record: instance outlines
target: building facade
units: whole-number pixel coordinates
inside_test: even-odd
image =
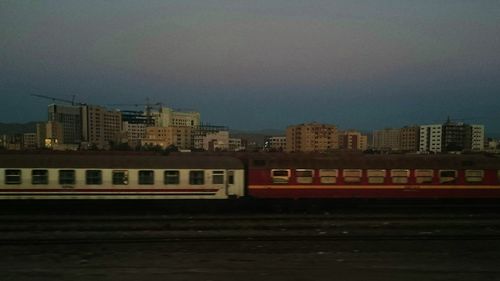
[[[368,138],[366,135],[362,135],[360,132],[354,131],[344,131],[339,133],[339,149],[348,150],[352,150],[363,151],[367,149],[368,147]]]
[[[419,126],[407,126],[400,129],[400,146],[399,150],[405,152],[415,152],[419,150],[419,136],[420,130]]]
[[[57,139],[59,144],[80,144],[82,140],[82,121],[81,106],[76,106],[60,105],[52,104],[48,106],[48,122],[56,122],[60,124],[62,132],[62,138]]]
[[[374,149],[388,151],[392,151],[399,150],[400,146],[400,129],[388,128],[381,130],[377,130],[373,132],[373,139],[372,144]]]
[[[264,147],[266,150],[277,151],[285,151],[286,149],[286,136],[272,136],[274,137],[269,137],[265,142]]]
[[[433,153],[437,153],[442,152],[443,145],[442,141],[443,131],[443,125],[439,124],[434,125],[424,125],[420,126],[419,137],[419,152],[424,153],[432,152]]]
[[[116,110],[109,110],[101,106],[89,105],[85,105],[81,107],[82,109],[82,132],[83,142],[86,142],[90,146],[94,145],[101,149],[108,149],[111,143],[118,143],[120,140],[120,135],[122,123],[121,118],[121,113]]]
[[[484,151],[485,149],[485,130],[484,125],[470,125],[470,129],[471,133],[470,132],[471,138],[470,146],[466,147],[472,151]]]
[[[158,111],[151,113],[155,123],[155,126],[160,127],[178,126],[179,127],[191,127],[193,128],[201,126],[201,118],[199,112],[191,111],[176,111],[170,108],[165,107],[161,107]]]
[[[169,127],[146,127],[146,136],[142,140],[141,144],[144,146],[159,146],[163,148],[166,148],[170,146],[174,146],[180,149],[189,149],[193,147],[192,129],[191,127],[181,126]]]
[[[338,132],[335,125],[315,123],[306,123],[297,125],[289,126],[286,131],[286,152],[317,152],[335,150],[339,148],[338,137]]]

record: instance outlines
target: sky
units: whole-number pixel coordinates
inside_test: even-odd
[[[44,121],[47,117],[47,106],[51,101],[29,96],[35,94],[52,96],[92,104],[133,104],[162,102],[167,107],[200,111],[203,122],[247,130],[270,129],[283,129],[288,125],[314,121],[336,125],[342,129],[370,130],[409,125],[443,123],[447,117],[468,123],[486,125],[486,133],[500,135],[500,1],[474,0],[365,0],[307,0],[247,0],[79,1],[44,1],[2,0],[0,4],[0,122]]]

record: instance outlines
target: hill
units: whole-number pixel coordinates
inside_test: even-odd
[[[19,134],[26,133],[32,133],[36,132],[36,124],[40,122],[17,123],[1,123],[0,121],[0,135],[6,134],[9,135]]]

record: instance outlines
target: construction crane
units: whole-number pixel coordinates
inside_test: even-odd
[[[86,105],[83,103],[75,102],[75,95],[72,95],[72,99],[71,100],[63,99],[55,97],[45,95],[35,94],[29,94],[32,96],[41,98],[46,99],[52,100],[54,102],[59,102],[68,103],[74,106],[75,104],[78,105]]]
[[[127,104],[105,104],[108,106],[127,107],[132,106],[136,107],[143,106],[145,107],[145,115],[149,123],[150,122],[151,124],[152,116],[151,111],[153,108],[153,106],[159,106],[160,109],[160,111],[163,104],[164,103],[159,102],[155,103],[151,103],[149,102],[149,98],[146,98],[146,103],[144,104],[139,103]]]

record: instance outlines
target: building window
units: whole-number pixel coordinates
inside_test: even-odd
[[[112,173],[112,184],[115,185],[128,185],[128,171],[126,170],[113,170]]]
[[[429,169],[417,169],[419,170],[415,170],[416,183],[419,184],[428,184],[432,183],[434,174],[433,170]]]
[[[75,183],[75,170],[59,170],[59,184],[62,185],[74,185]]]
[[[362,170],[358,169],[345,169],[344,171],[343,169],[343,174],[344,182],[347,183],[357,183],[361,181],[362,175]]]
[[[141,185],[153,185],[154,183],[154,171],[152,170],[140,170],[138,173],[138,183]]]
[[[178,185],[180,181],[179,176],[179,171],[175,170],[164,171],[164,184],[167,185]]]
[[[367,170],[368,183],[373,184],[381,184],[385,182],[385,177],[386,173],[385,170],[379,170],[369,169],[371,170]]]
[[[5,170],[5,179],[4,177],[5,184],[21,184],[21,177],[22,173],[21,170],[17,169],[9,169]]]
[[[406,184],[408,183],[409,173],[410,173],[409,170],[399,169],[394,169],[392,170],[391,171],[391,179],[392,183],[399,184]]]
[[[224,171],[213,171],[212,174],[212,184],[224,184]]]
[[[38,169],[36,170],[32,170],[32,184],[35,185],[44,185],[48,184],[48,170],[42,170]]]
[[[190,185],[203,185],[204,183],[204,171],[200,170],[201,171],[190,171],[189,174],[189,181]]]
[[[297,169],[296,172],[296,179],[297,183],[312,183],[314,174],[314,170],[304,169]]]
[[[100,170],[86,170],[86,185],[101,185],[102,183],[102,171]]]
[[[321,169],[319,170],[320,182],[323,184],[335,184],[337,181],[338,174],[338,170],[336,169]]]
[[[439,173],[440,184],[446,183],[450,184],[455,182],[457,178],[457,171],[455,170],[440,170]]]
[[[290,176],[290,170],[274,169],[271,171],[272,182],[281,184],[288,183]]]
[[[465,173],[465,178],[466,182],[471,183],[479,183],[483,181],[484,175],[484,171],[482,170],[466,170]]]

